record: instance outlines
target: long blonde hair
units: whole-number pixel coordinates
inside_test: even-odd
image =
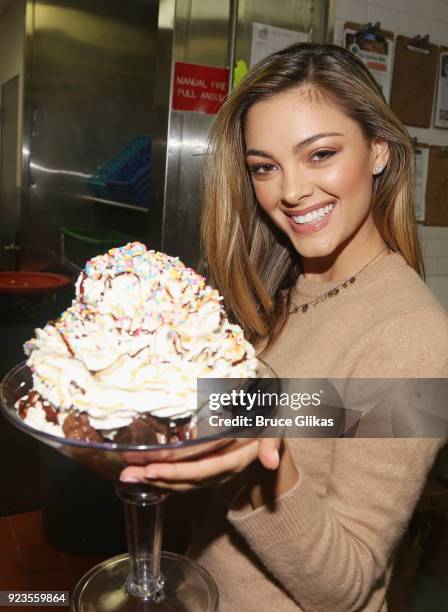
[[[301,258],[287,238],[271,221],[257,204],[245,160],[244,123],[246,113],[252,105],[279,93],[305,85],[328,98],[359,125],[368,143],[377,138],[387,141],[389,148],[389,160],[383,172],[375,177],[372,196],[372,210],[375,223],[384,240],[393,250],[401,253],[405,259],[421,276],[424,272],[412,198],[413,146],[407,131],[386,103],[378,85],[364,65],[350,52],[336,45],[300,43],[271,55],[255,66],[227,99],[217,117],[212,130],[204,170],[202,228],[202,248],[211,279],[223,296],[228,314],[241,325],[252,342],[267,338],[267,346],[275,340],[286,320],[290,307],[290,293],[302,269]]]

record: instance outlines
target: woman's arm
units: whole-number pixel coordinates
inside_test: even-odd
[[[301,450],[312,452],[312,443],[321,444],[319,440],[292,440],[299,479],[295,486],[272,505],[253,508],[249,500],[230,509],[228,519],[269,571],[283,586],[302,609],[314,612],[349,612],[363,609],[381,583],[394,549],[405,529],[437,452],[444,442],[443,438],[387,439],[364,438],[327,441],[333,445],[329,476],[324,488],[318,486],[301,465],[300,458]],[[377,378],[446,377],[448,373],[448,325],[445,317],[428,317],[426,312],[413,313],[388,322],[352,376],[356,378]]]
[[[282,445],[282,439],[233,439],[228,445],[220,446],[215,450],[188,461],[149,463],[145,466],[138,466],[130,465],[121,472],[120,479],[124,482],[141,482],[175,491],[185,491],[197,488],[214,486],[227,477],[240,473],[258,458],[265,469],[274,470],[279,469],[280,459],[279,451]],[[283,479],[281,485],[276,494],[282,494],[292,482]]]
[[[246,499],[253,509],[272,504],[280,497],[294,488],[298,482],[299,478],[299,474],[286,441],[282,440],[279,450],[279,459],[278,468],[274,471],[265,469],[266,465],[263,462],[263,456],[261,461],[252,463],[245,472],[245,477],[246,487],[241,496],[242,504]],[[258,451],[264,452],[263,442]]]
[[[318,491],[316,485],[298,465],[300,477],[296,485],[274,503],[253,509],[249,500],[242,506],[239,499],[228,514],[228,519],[269,571],[283,586],[303,610],[315,612],[352,612],[362,609],[375,587],[375,582],[382,579],[394,546],[405,529],[435,455],[443,440],[437,439],[343,439],[334,441],[332,473],[324,495]],[[300,439],[296,443],[300,450]]]

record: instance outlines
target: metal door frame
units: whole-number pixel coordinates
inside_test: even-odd
[[[11,84],[17,79],[17,100],[19,103],[20,89],[20,76],[21,75],[17,74],[6,81],[0,84],[0,109],[3,109],[3,100],[4,96],[3,92],[5,87]],[[1,175],[1,168],[3,164],[3,127],[4,121],[2,115],[0,118],[0,177]],[[17,124],[16,128],[17,132],[17,138],[16,151],[19,152],[19,130]],[[16,186],[17,188],[17,154],[16,156],[16,173],[15,178]],[[18,103],[17,110],[17,114],[19,117],[20,106]]]
[[[3,253],[13,255],[13,265],[14,269],[19,269],[20,264],[19,260],[20,246],[18,246],[18,240],[20,229],[20,214],[21,210],[20,201],[20,190],[17,179],[18,175],[17,171],[18,167],[18,156],[21,144],[19,140],[20,131],[18,122],[20,110],[20,75],[17,74],[0,85],[0,108],[3,109],[4,93],[4,89],[9,85],[16,83],[17,97],[17,119],[15,129],[16,136],[14,172],[14,197],[13,210],[9,211],[7,224],[10,223],[9,230],[10,230],[6,236],[0,236],[0,244],[2,244],[2,260],[3,258]],[[4,138],[4,120],[1,116],[0,127],[0,178],[2,175],[2,169],[4,161],[4,150],[3,146]],[[4,239],[10,244],[3,244]]]

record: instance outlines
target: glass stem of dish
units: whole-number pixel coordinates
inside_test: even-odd
[[[116,485],[116,492],[124,504],[125,517],[129,558],[129,571],[126,586],[128,592],[136,597],[157,602],[163,601],[164,596],[164,578],[162,574],[160,565],[163,525],[162,502],[167,498],[167,493],[142,485],[132,485],[120,483]]]

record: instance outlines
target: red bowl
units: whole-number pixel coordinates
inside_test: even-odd
[[[0,294],[15,294],[15,295],[51,293],[57,292],[68,288],[72,285],[72,281],[70,277],[57,274],[42,272],[20,272],[9,271],[5,272],[0,272]]]

